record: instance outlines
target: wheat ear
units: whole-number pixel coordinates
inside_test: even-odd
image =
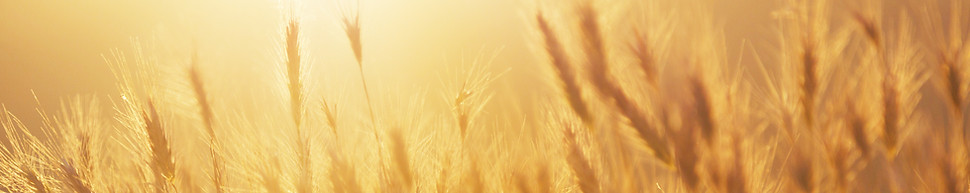
[[[597,15],[591,4],[580,7],[581,20],[580,23],[582,34],[584,38],[586,57],[588,61],[588,70],[591,81],[601,95],[609,98],[615,108],[619,109],[619,113],[629,120],[632,127],[637,130],[640,136],[646,143],[648,148],[653,151],[654,156],[666,164],[671,164],[671,158],[669,146],[667,142],[653,126],[649,123],[641,109],[616,83],[611,80],[604,45],[600,30],[600,25],[597,19]]]
[[[571,129],[567,129],[564,131],[565,137],[564,142],[568,148],[567,162],[570,167],[575,174],[581,190],[585,193],[600,193],[600,183],[592,167],[583,153],[581,148],[575,139],[576,137]]]
[[[203,84],[198,65],[198,56],[194,54],[189,71],[190,80],[200,109],[200,114],[207,132],[209,139],[209,150],[212,161],[212,180],[216,193],[220,193],[224,192],[224,180],[223,161],[217,150],[220,146],[214,128],[213,117],[214,117],[211,105],[207,98],[208,96]]]
[[[544,38],[546,50],[550,57],[553,65],[561,82],[565,93],[566,98],[576,115],[587,125],[592,125],[589,111],[582,97],[580,87],[577,82],[573,68],[570,64],[564,49],[555,33],[550,27],[547,21],[540,12],[536,16],[538,26]]]
[[[149,143],[152,157],[152,168],[156,176],[156,191],[163,192],[167,189],[169,183],[174,178],[175,168],[175,164],[165,130],[164,129],[154,104],[150,99],[146,110],[143,110],[142,114],[145,124],[145,130],[148,136]]]

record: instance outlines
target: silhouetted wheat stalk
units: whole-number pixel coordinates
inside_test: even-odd
[[[581,91],[576,79],[573,68],[569,62],[566,54],[554,31],[553,32],[548,23],[541,13],[537,13],[536,19],[540,30],[544,37],[546,50],[550,56],[552,64],[556,71],[559,79],[562,82],[563,90],[569,104],[578,117],[587,125],[591,125],[591,119],[588,108],[582,98]]]
[[[618,109],[619,113],[629,120],[631,126],[639,132],[641,138],[646,142],[647,146],[659,160],[670,165],[672,159],[669,150],[669,146],[664,138],[660,136],[658,130],[649,123],[645,115],[638,106],[609,76],[609,66],[600,29],[600,25],[598,21],[596,12],[591,5],[585,5],[580,7],[580,25],[586,54],[588,71],[590,79],[597,91],[611,103],[614,107]]]
[[[197,56],[193,56],[191,65],[189,72],[190,81],[192,84],[195,95],[200,108],[200,113],[209,138],[209,149],[212,162],[212,180],[215,187],[215,191],[218,193],[224,192],[224,180],[223,161],[221,156],[217,150],[220,146],[215,132],[213,120],[213,110],[208,100],[207,93],[203,85],[203,81],[199,71]]]
[[[292,114],[294,120],[296,131],[296,151],[298,160],[299,172],[296,184],[297,192],[304,193],[313,192],[312,168],[309,137],[303,127],[302,120],[304,116],[304,95],[302,79],[302,68],[300,48],[300,25],[295,19],[291,19],[286,28],[286,52],[287,58],[286,63],[291,106]]]

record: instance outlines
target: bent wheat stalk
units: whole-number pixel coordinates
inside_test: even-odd
[[[649,123],[641,109],[609,76],[608,60],[606,56],[604,45],[600,30],[600,25],[597,19],[597,15],[591,4],[580,7],[581,20],[580,23],[582,33],[584,40],[589,75],[594,87],[596,87],[600,94],[608,98],[614,107],[618,109],[620,114],[630,121],[630,125],[638,132],[640,136],[646,143],[648,148],[653,151],[654,156],[664,163],[670,165],[672,161],[670,153],[670,149],[665,138],[661,137],[657,129]]]
[[[383,156],[383,147],[382,145],[383,141],[378,133],[376,119],[373,107],[363,69],[362,58],[361,31],[359,10],[353,17],[344,16],[343,21],[346,33],[357,62],[363,90],[367,104],[373,130],[373,134],[378,146],[380,177],[381,182],[386,182],[387,175],[385,169],[385,165]]]
[[[190,79],[200,108],[200,113],[209,138],[209,150],[212,161],[212,181],[216,192],[220,193],[224,192],[223,169],[223,164],[222,157],[218,154],[217,150],[220,146],[217,139],[214,129],[213,116],[213,110],[207,98],[207,93],[203,85],[202,79],[198,67],[198,58],[195,54],[192,59],[191,65],[189,72]]]
[[[563,90],[568,101],[573,110],[580,119],[588,126],[592,125],[589,111],[585,103],[582,98],[581,91],[573,71],[574,71],[568,60],[566,53],[555,33],[548,24],[547,20],[543,17],[541,13],[537,13],[536,18],[540,30],[544,38],[546,50],[552,60],[552,64],[556,71],[560,81],[562,82]]]

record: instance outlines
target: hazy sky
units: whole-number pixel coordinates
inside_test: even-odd
[[[114,49],[131,52],[134,37],[143,42],[156,37],[161,44],[192,45],[196,47],[167,47],[187,56],[188,50],[198,50],[202,61],[214,71],[236,74],[235,78],[257,76],[277,65],[276,53],[284,16],[278,0],[206,0],[197,1],[113,0],[0,0],[0,102],[24,119],[35,120],[32,113],[35,106],[31,89],[48,110],[56,106],[60,99],[75,95],[99,94],[107,97],[115,91],[114,79],[102,56]],[[538,68],[543,68],[545,56],[534,56],[534,29],[531,17],[535,10],[535,1],[505,0],[363,0],[361,4],[365,55],[369,75],[381,82],[413,81],[418,84],[436,82],[434,75],[419,73],[440,70],[443,64],[460,61],[462,56],[471,57],[483,51],[501,50],[495,60],[497,68],[508,69],[510,81],[525,87],[538,86],[530,76]],[[301,22],[313,73],[322,80],[340,80],[356,78],[354,62],[339,22],[340,16],[354,5],[354,1],[340,0],[299,1],[296,7]],[[714,6],[715,21],[725,28],[730,57],[735,59],[742,38],[759,47],[771,46],[770,38],[775,35],[771,11],[779,8],[777,0],[720,0]],[[229,77],[217,76],[215,86],[227,89],[244,88]],[[238,87],[221,86],[234,84]]]

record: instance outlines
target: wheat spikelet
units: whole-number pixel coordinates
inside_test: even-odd
[[[916,94],[914,93],[902,93],[899,85],[906,83],[901,81],[913,81],[917,83],[909,83],[920,85],[919,80],[908,79],[896,71],[899,61],[892,61],[888,55],[888,48],[886,48],[890,42],[883,43],[882,34],[877,21],[864,16],[858,12],[853,12],[854,19],[861,25],[866,36],[877,53],[879,62],[881,62],[882,78],[882,118],[883,144],[890,154],[887,155],[895,155],[897,146],[900,142],[900,130],[906,121],[906,111],[901,104],[903,100],[904,94]],[[901,38],[896,42],[900,47],[905,46],[905,31],[905,25],[900,25],[900,34]],[[905,60],[909,59],[904,47],[895,52],[897,60]],[[867,149],[862,149],[865,153]],[[905,68],[902,70],[910,70]]]
[[[560,81],[562,82],[563,90],[568,101],[571,107],[578,117],[583,120],[585,124],[590,125],[591,119],[589,111],[585,103],[582,98],[581,91],[576,79],[573,69],[569,62],[566,54],[559,40],[548,24],[548,23],[541,13],[537,13],[536,19],[540,30],[544,37],[546,50],[552,60],[552,64],[556,71]]]
[[[50,189],[41,181],[39,177],[35,171],[29,168],[23,167],[25,168],[21,170],[21,176],[26,179],[30,187],[31,188],[37,193],[46,193],[50,192]]]
[[[880,32],[879,28],[874,20],[868,18],[859,12],[852,12],[853,19],[861,26],[865,35],[868,39],[871,44],[875,47],[882,47],[883,43],[882,40],[882,36]]]
[[[459,125],[460,138],[463,142],[467,136],[467,132],[469,121],[469,111],[466,104],[467,101],[472,94],[472,92],[465,89],[466,81],[459,90],[459,92],[455,98],[454,106],[458,127]]]
[[[331,129],[332,134],[336,138],[338,137],[337,130],[337,104],[333,104],[332,107],[327,101],[325,97],[322,101],[322,103],[323,107],[322,107],[326,117],[327,124]]]
[[[70,189],[77,193],[88,193],[92,192],[92,191],[88,184],[83,181],[75,168],[64,160],[61,164],[61,169],[66,179],[65,181]]]
[[[361,34],[359,11],[352,17],[349,17],[345,15],[342,20],[345,28],[344,29],[347,36],[350,42],[352,50],[359,67],[362,67],[362,57]]]
[[[701,133],[706,142],[710,144],[714,144],[715,135],[718,131],[716,125],[713,115],[712,104],[707,87],[704,81],[701,77],[695,76],[689,80],[696,110],[696,115]]]
[[[644,74],[648,84],[653,88],[658,88],[658,79],[659,79],[654,50],[651,49],[648,43],[647,39],[644,34],[640,33],[641,29],[636,29],[635,43],[631,47],[636,56],[638,66]]]
[[[964,5],[962,1],[951,1],[949,13],[950,18],[942,19],[943,14],[939,13],[941,17],[934,18],[935,20],[926,23],[939,23],[939,27],[931,30],[939,32],[934,35],[942,41],[934,42],[936,43],[937,51],[940,73],[939,79],[943,82],[943,89],[944,94],[948,99],[951,112],[951,119],[956,120],[954,124],[949,128],[944,129],[944,136],[958,136],[963,141],[965,148],[970,148],[970,139],[967,139],[968,131],[962,120],[966,117],[963,108],[967,103],[966,99],[967,95],[966,83],[967,79],[966,70],[966,58],[970,57],[966,52],[970,49],[970,45],[965,38],[965,30],[964,9]],[[948,145],[943,148],[951,148],[948,146],[951,137],[944,138],[944,143]],[[949,24],[943,24],[948,20]]]
[[[895,154],[896,148],[899,143],[899,129],[901,124],[900,115],[899,92],[896,88],[896,86],[889,81],[886,81],[883,91],[883,130],[884,146],[891,154]]]
[[[212,108],[207,98],[207,93],[204,88],[202,78],[199,71],[197,54],[192,57],[192,65],[189,70],[189,76],[200,110],[202,120],[209,138],[209,150],[212,161],[212,181],[216,192],[220,193],[224,192],[224,179],[222,158],[217,151],[220,145],[218,142],[214,128]]]
[[[302,125],[302,119],[304,116],[304,96],[302,82],[302,69],[299,30],[300,32],[300,25],[295,19],[291,19],[286,29],[286,47],[287,61],[286,65],[288,70],[289,88],[292,114],[296,128],[296,148],[298,160],[299,174],[296,184],[297,192],[304,193],[312,192],[313,187],[312,182],[312,165],[310,157],[310,149],[308,139]]]
[[[350,16],[344,15],[343,20],[344,28],[357,62],[365,97],[368,104],[368,109],[372,123],[376,128],[376,119],[370,97],[369,92],[363,71],[362,55],[361,32],[359,9],[354,16]]]
[[[815,118],[814,117],[815,99],[817,83],[817,68],[818,62],[814,40],[804,40],[801,56],[802,77],[801,90],[802,95],[800,100],[803,111],[803,115],[806,123],[810,128],[813,127]]]
[[[849,175],[852,175],[850,159],[851,150],[852,148],[845,144],[845,140],[835,140],[824,145],[829,146],[824,149],[827,151],[830,166],[833,171],[831,174],[833,179],[832,186],[839,192],[848,192]]]
[[[816,192],[818,184],[817,183],[816,168],[813,162],[809,156],[805,155],[804,150],[800,150],[797,146],[792,154],[791,162],[792,161],[789,175],[792,179],[796,188],[802,192],[811,193]]]
[[[161,191],[167,187],[166,181],[170,181],[174,178],[175,168],[175,164],[165,130],[162,125],[161,121],[155,107],[154,102],[149,100],[147,109],[142,111],[142,116],[145,123],[145,132],[147,133],[152,157],[152,168],[156,175],[158,183],[156,187],[158,191]]]
[[[689,192],[697,191],[701,180],[696,166],[700,163],[699,153],[695,141],[696,130],[695,132],[696,123],[690,121],[682,120],[682,125],[674,137],[674,150],[675,156],[674,161],[674,165],[684,186]]]
[[[866,124],[864,118],[858,114],[858,113],[855,109],[854,105],[850,103],[851,104],[846,104],[848,108],[847,112],[848,114],[846,118],[846,124],[852,137],[852,139],[856,146],[861,152],[864,157],[869,155],[870,149],[869,140],[866,130],[867,132]]]
[[[300,29],[299,23],[295,19],[291,19],[286,28],[285,40],[286,46],[286,63],[288,82],[288,87],[290,95],[291,110],[295,125],[297,126],[298,130],[302,122],[303,114],[303,94],[302,75],[301,73],[302,69],[301,62],[299,29]]]
[[[192,63],[190,68],[188,72],[195,96],[200,109],[200,113],[203,123],[206,128],[206,131],[210,138],[210,140],[215,140],[215,132],[213,126],[213,111],[211,106],[208,100],[207,93],[203,85],[202,78],[200,74],[198,65],[197,60],[198,60],[197,55],[194,55],[192,59]]]
[[[393,155],[394,163],[397,169],[400,178],[405,186],[405,190],[410,190],[414,183],[413,177],[413,173],[410,164],[410,159],[408,155],[407,148],[407,142],[405,138],[402,133],[401,129],[393,129],[391,135],[390,134],[391,139],[390,140],[393,146],[391,152]]]
[[[669,165],[671,162],[671,156],[669,150],[669,146],[666,141],[658,132],[647,120],[644,113],[640,109],[627,95],[620,87],[610,80],[607,59],[605,54],[603,41],[600,32],[600,27],[595,10],[591,5],[580,6],[580,23],[582,35],[583,35],[589,75],[594,87],[596,87],[600,94],[610,99],[614,107],[618,109],[623,116],[630,121],[630,125],[639,132],[640,137],[646,142],[647,146],[659,160]]]
[[[954,113],[952,114],[961,114],[963,103],[964,94],[963,93],[963,80],[964,78],[961,72],[962,71],[961,66],[957,64],[956,59],[944,53],[945,56],[942,56],[942,62],[940,66],[941,75],[946,88],[945,91],[947,94],[951,108]]]
[[[82,170],[86,172],[90,172],[93,168],[93,163],[91,155],[92,154],[91,141],[91,136],[86,132],[81,132],[78,136],[79,141],[78,148],[79,149],[78,162],[80,163]]]
[[[372,102],[366,80],[364,75],[362,59],[361,30],[359,10],[357,11],[354,16],[350,16],[344,15],[343,19],[344,29],[350,42],[353,51],[357,60],[359,72],[366,102],[368,106],[368,111],[370,116],[373,134],[378,146],[379,164],[379,178],[383,183],[386,179],[387,175],[386,174],[383,153],[383,146],[381,145],[383,142],[377,130],[377,123]]]
[[[576,137],[571,129],[567,129],[564,131],[565,137],[564,142],[567,146],[568,150],[567,160],[568,164],[576,176],[576,179],[583,193],[596,193],[600,192],[600,183],[592,167],[588,162],[579,145],[576,141]]]

